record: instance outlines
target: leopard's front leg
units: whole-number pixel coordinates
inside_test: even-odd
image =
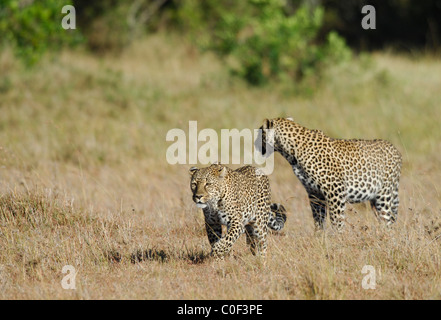
[[[205,225],[208,238],[211,247],[222,238],[222,228],[221,223],[218,218],[216,210],[213,210],[211,207],[207,206],[207,207],[203,209],[203,211],[205,219]]]
[[[211,223],[207,221],[206,220],[205,225],[207,234],[210,245],[212,246],[220,240],[222,236],[222,227],[220,223]]]
[[[237,240],[240,235],[244,232],[244,227],[242,221],[237,218],[230,221],[227,226],[227,234],[223,237],[212,246],[212,254],[215,259],[220,260],[230,253],[233,245]]]
[[[336,187],[332,186],[323,191],[325,195],[330,218],[332,227],[336,229],[338,232],[342,232],[344,226],[345,214],[346,201],[347,195],[346,191],[344,187]],[[336,184],[337,186],[342,185],[342,183]]]

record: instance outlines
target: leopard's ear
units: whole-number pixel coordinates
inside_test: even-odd
[[[273,127],[273,121],[269,119],[265,119],[263,122],[262,129],[272,129]]]
[[[291,117],[287,117],[286,120],[293,121],[295,120]]]
[[[227,167],[223,166],[221,166],[223,167],[219,169],[218,174],[220,178],[224,178],[227,172]]]
[[[189,173],[192,177],[196,171],[199,170],[197,167],[192,167],[189,169]]]

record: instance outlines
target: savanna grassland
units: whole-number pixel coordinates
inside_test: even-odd
[[[441,61],[432,57],[395,55],[385,53],[359,57],[328,72],[319,84],[312,84],[312,90],[284,84],[253,88],[230,76],[220,60],[211,54],[201,53],[187,42],[171,35],[157,34],[136,43],[120,56],[97,57],[82,51],[65,51],[56,56],[48,56],[35,68],[24,68],[8,49],[0,53],[0,299],[441,299],[441,140],[440,115]],[[341,138],[383,138],[393,142],[404,155],[398,221],[391,230],[384,229],[366,204],[348,205],[346,229],[342,235],[329,230],[315,234],[307,196],[288,164],[280,155],[275,155],[275,169],[270,178],[274,202],[282,202],[288,210],[288,219],[282,231],[269,237],[268,259],[265,263],[250,254],[243,235],[234,247],[232,255],[223,262],[212,261],[201,211],[192,203],[187,165],[169,165],[166,160],[166,151],[170,144],[165,138],[169,129],[178,128],[188,131],[188,120],[198,120],[198,129],[259,128],[263,119],[289,115],[306,127],[320,129],[331,136]],[[61,284],[64,265],[72,265],[77,270],[75,290],[64,290]],[[367,290],[362,288],[364,265],[372,265],[376,273],[376,288]]]

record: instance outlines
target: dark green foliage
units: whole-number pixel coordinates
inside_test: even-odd
[[[0,32],[1,36],[0,40],[2,45],[12,45],[17,55],[23,59],[28,64],[32,64],[36,62],[47,49],[58,49],[64,46],[79,44],[82,40],[82,35],[76,30],[66,30],[62,28],[61,23],[64,16],[62,9],[64,5],[73,4],[68,0],[49,0],[29,1],[7,0],[0,0]]]
[[[322,26],[324,10],[319,6],[315,7],[299,6],[288,13],[286,5],[282,0],[252,0],[236,2],[208,0],[202,5],[197,1],[187,0],[182,3],[179,18],[182,25],[190,30],[201,47],[215,52],[226,58],[233,73],[243,78],[252,85],[261,85],[271,81],[290,80],[297,81],[301,80],[306,76],[318,76],[322,68],[330,64],[337,63],[350,57],[350,51],[346,46],[344,40],[332,31],[326,36],[325,41],[319,41],[318,37],[319,31]]]
[[[77,0],[0,0],[0,46],[12,46],[19,57],[29,65],[37,62],[44,52],[83,43],[91,50],[98,53],[119,52],[146,32],[176,29],[196,40],[201,48],[213,51],[227,59],[231,72],[258,86],[267,82],[290,79],[296,81],[312,75],[320,79],[320,70],[324,70],[326,66],[347,59],[350,53],[342,37],[354,48],[363,50],[390,47],[401,50],[426,49],[438,52],[441,47],[441,0],[424,1],[420,2],[389,0],[355,0],[347,1],[325,0],[203,0],[117,0],[99,1]],[[373,5],[376,10],[376,30],[365,30],[360,26],[363,15],[360,11],[364,5]],[[65,30],[60,26],[64,15],[60,10],[66,5],[74,5],[76,12],[77,30]]]
[[[395,0],[321,0],[322,5],[326,8],[325,21],[325,28],[335,30],[345,38],[351,47],[361,50],[371,50],[389,48],[393,48],[402,51],[421,48],[437,52],[441,52],[441,0],[429,0],[417,1]],[[375,8],[376,14],[376,30],[364,30],[361,26],[361,20],[365,15],[361,13],[361,8],[366,5],[371,5]]]

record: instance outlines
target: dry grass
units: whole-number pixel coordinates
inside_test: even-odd
[[[249,88],[239,81],[232,79],[213,56],[200,54],[188,44],[171,36],[157,35],[138,43],[121,57],[100,59],[81,52],[65,52],[60,57],[49,58],[35,70],[24,70],[7,50],[0,56],[0,114],[0,299],[361,299],[441,299],[441,210],[440,163],[441,143],[439,91],[441,84],[441,62],[430,58],[413,59],[382,54],[362,58],[332,72],[313,96],[293,96],[286,86],[258,89]],[[220,264],[211,260],[201,212],[192,204],[188,183],[187,165],[171,166],[165,160],[167,130],[174,128],[187,130],[188,120],[198,120],[198,128],[257,128],[265,117],[288,116],[311,128],[318,128],[335,137],[383,138],[392,141],[404,154],[398,223],[390,230],[385,230],[366,205],[349,206],[347,227],[341,236],[329,230],[315,234],[307,196],[284,159],[277,154],[274,173],[270,176],[274,201],[283,202],[289,211],[285,229],[269,238],[269,257],[265,263],[249,253],[244,238],[240,238],[231,257]],[[63,265],[72,265],[77,269],[76,290],[64,290],[61,285]],[[366,290],[361,286],[363,265],[373,265],[377,274],[376,290]]]

